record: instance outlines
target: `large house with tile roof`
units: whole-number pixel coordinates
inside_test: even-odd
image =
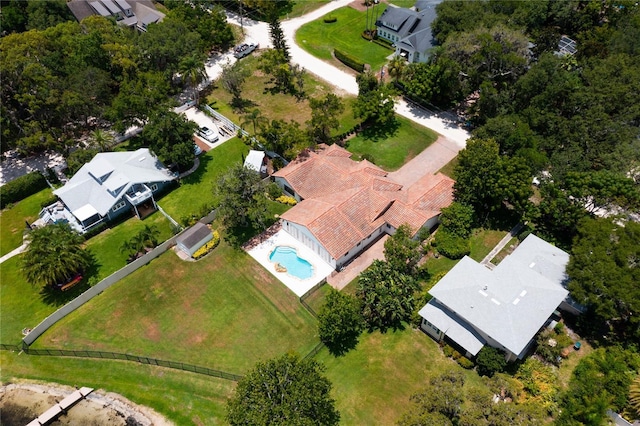
[[[466,256],[450,270],[428,293],[433,297],[418,313],[423,319],[420,327],[428,334],[439,341],[446,338],[461,348],[467,357],[475,356],[485,344],[503,350],[508,361],[522,359],[528,352],[541,328],[549,324],[557,308],[575,314],[580,313],[580,308],[570,297],[566,286],[568,279],[565,269],[569,261],[569,254],[530,233],[515,250],[492,269],[480,264]]]
[[[176,175],[164,167],[158,158],[148,148],[142,148],[135,151],[98,153],[91,161],[82,166],[64,186],[55,190],[54,194],[61,200],[43,209],[40,213],[40,220],[44,223],[66,222],[79,232],[84,233],[101,222],[110,221],[130,211],[140,218],[158,209],[153,195],[176,179]]]
[[[453,180],[441,174],[425,176],[407,189],[390,179],[386,172],[367,160],[357,162],[350,159],[351,153],[336,145],[320,145],[317,151],[307,151],[272,176],[285,192],[295,198],[299,203],[281,216],[282,228],[310,248],[334,268],[339,269],[360,253],[364,248],[383,234],[393,234],[400,225],[408,223],[415,233],[423,227],[430,228],[437,224],[441,208],[451,205],[453,197]]]

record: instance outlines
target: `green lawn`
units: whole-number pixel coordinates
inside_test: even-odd
[[[449,177],[455,180],[455,176],[454,171],[458,163],[458,157],[456,156],[440,169],[439,172],[440,172]]]
[[[0,362],[2,366],[2,384],[19,381],[18,378],[40,381],[44,383],[58,383],[70,386],[86,386],[120,394],[135,403],[150,407],[178,425],[225,425],[224,419],[226,399],[230,396],[235,386],[234,382],[186,372],[123,361],[97,360],[40,356],[17,355],[3,350],[0,354]]]
[[[376,165],[388,171],[396,170],[425,149],[437,139],[438,135],[433,131],[403,117],[396,116],[394,124],[390,124],[381,129],[377,128],[368,128],[353,138],[347,141],[346,148],[354,154],[354,159],[358,160],[365,154],[369,156]]]
[[[341,414],[341,425],[391,425],[396,423],[399,418],[413,404],[408,400],[412,394],[424,389],[430,378],[448,369],[453,369],[464,372],[468,384],[474,386],[482,386],[481,380],[475,372],[464,370],[454,361],[445,357],[435,342],[425,334],[414,329],[409,328],[398,331],[363,333],[357,348],[340,357],[334,357],[325,348],[316,356],[316,360],[326,365],[326,374],[333,384],[333,395],[337,402],[337,407]]]
[[[296,32],[296,43],[311,54],[321,59],[336,61],[333,57],[333,52],[336,48],[358,59],[364,63],[369,64],[374,71],[379,70],[387,61],[386,57],[392,54],[392,51],[375,43],[365,40],[361,35],[365,28],[366,12],[361,12],[347,6],[330,12],[329,16],[337,17],[337,22],[331,23],[325,23],[322,17],[317,20],[304,25]],[[378,17],[384,10],[384,4],[377,9]]]
[[[26,227],[25,220],[31,223],[36,220],[41,209],[40,204],[46,200],[52,197],[52,190],[47,188],[15,204],[11,207],[3,210],[0,214],[0,256],[5,255],[21,245],[23,240],[23,232]]]
[[[158,201],[159,205],[175,220],[179,222],[183,216],[189,216],[193,214],[199,214],[205,206],[213,206],[215,201],[212,191],[214,185],[218,178],[228,170],[233,164],[241,162],[243,158],[250,150],[239,138],[233,138],[218,147],[200,156],[200,167],[192,174],[181,180],[179,188],[173,190]],[[207,213],[203,213],[200,217]]]
[[[305,356],[318,342],[315,319],[303,308],[296,296],[244,252],[232,249],[223,242],[212,254],[197,262],[183,262],[171,250],[121,281],[58,323],[35,343],[35,347],[78,348],[126,352],[169,360],[181,361],[241,374],[249,369],[255,362],[293,350]]]
[[[257,67],[259,62],[259,55],[255,53],[239,61],[240,66],[248,72],[249,76],[243,86],[242,98],[244,102],[244,111],[248,111],[258,107],[264,117],[270,120],[278,119],[288,121],[293,120],[304,126],[307,121],[311,119],[311,110],[307,99],[298,100],[291,95],[279,93],[274,94],[264,91],[268,84],[269,77],[264,75]],[[243,120],[243,111],[231,106],[232,96],[219,85],[212,90],[207,99],[213,108],[236,123],[241,124]],[[318,98],[334,91],[328,83],[318,79],[315,75],[307,73],[305,77],[305,94],[311,98]],[[340,128],[336,130],[334,134],[340,134],[352,128],[357,122],[353,116],[352,105],[353,96],[344,96],[342,99],[346,108],[339,118]],[[254,132],[250,125],[245,129]]]
[[[331,0],[298,0],[294,2],[291,12],[280,18],[285,19],[290,19],[302,16],[315,10],[327,4]]]

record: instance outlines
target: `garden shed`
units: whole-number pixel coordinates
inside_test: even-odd
[[[191,257],[196,251],[213,238],[213,235],[210,229],[204,224],[199,222],[186,231],[176,239],[176,244],[179,249]]]

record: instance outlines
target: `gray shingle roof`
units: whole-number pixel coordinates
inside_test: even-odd
[[[564,286],[566,279],[565,268],[569,259],[568,254],[533,235],[529,235],[512,254],[508,256],[492,271],[468,257],[464,258],[428,292],[456,316],[450,316],[452,321],[467,322],[516,355],[521,355],[530,341],[569,293]],[[429,317],[424,318],[433,323]]]
[[[132,152],[121,152],[99,153],[88,163],[83,166],[63,187],[53,191],[61,199],[71,212],[80,211],[87,205],[92,206],[102,217],[121,199],[128,188],[137,183],[167,182],[176,178],[147,148],[142,148]]]
[[[189,250],[193,249],[196,244],[197,244],[207,237],[212,234],[211,230],[204,224],[199,222],[186,231],[176,239],[176,244],[181,244]]]

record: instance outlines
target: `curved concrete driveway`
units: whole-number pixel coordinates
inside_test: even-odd
[[[289,45],[292,61],[301,65],[309,72],[314,74],[338,88],[350,94],[357,95],[358,90],[355,76],[340,69],[309,54],[296,44],[295,33],[302,25],[315,20],[332,11],[348,5],[353,0],[335,0],[322,7],[303,16],[282,22],[282,28]],[[430,165],[429,169],[433,172],[441,168],[465,146],[470,134],[458,125],[456,117],[448,113],[434,113],[417,106],[409,104],[403,100],[398,100],[395,110],[398,114],[435,131],[444,136],[446,140],[440,139],[424,151],[419,157],[429,157],[427,151],[434,149],[442,149],[453,154],[430,156],[438,163]],[[270,46],[270,39],[267,24],[249,20],[244,18],[244,30],[248,37],[259,42],[262,47]],[[237,16],[229,12],[228,19],[236,25],[240,24]]]

